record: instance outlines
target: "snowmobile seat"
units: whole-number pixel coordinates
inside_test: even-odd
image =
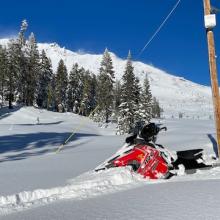
[[[178,158],[191,159],[196,159],[201,158],[201,157],[203,153],[203,149],[193,149],[193,150],[177,151],[177,154]]]
[[[178,151],[177,152],[177,159],[173,164],[176,169],[179,166],[177,165],[183,164],[186,170],[194,169],[205,168],[210,166],[203,163],[204,162],[200,162],[197,160],[202,159],[203,151],[203,149],[192,149],[194,150]]]

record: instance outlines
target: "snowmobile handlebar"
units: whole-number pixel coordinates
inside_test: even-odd
[[[167,128],[168,127],[161,127],[158,125],[154,123],[149,123],[148,125],[144,126],[140,133],[140,137],[144,139],[147,142],[151,141],[155,142],[156,140],[156,138],[158,134],[161,130],[165,130],[166,132]]]
[[[167,131],[167,127],[163,126],[165,127],[159,127],[161,126],[154,124],[156,123],[151,123],[143,127],[139,135],[139,137],[144,139],[145,142],[149,142],[151,141],[156,142],[156,138],[158,134],[161,130],[163,130]],[[135,140],[137,139],[138,134],[133,134],[135,135],[132,135],[126,138],[126,143],[128,143],[132,144],[136,142]]]
[[[159,128],[159,131],[163,130],[167,131],[167,127],[161,127],[163,128]]]

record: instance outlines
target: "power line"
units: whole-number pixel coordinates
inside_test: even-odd
[[[176,9],[181,1],[182,0],[178,0],[176,4],[174,5],[172,9],[167,16],[160,25],[148,41],[145,45],[140,51],[137,57],[138,59],[141,55],[146,49],[152,41],[160,31],[167,21],[172,14]]]

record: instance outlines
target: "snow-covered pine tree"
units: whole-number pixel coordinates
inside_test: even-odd
[[[67,96],[67,101],[68,111],[73,111],[74,113],[78,113],[78,105],[77,108],[74,108],[74,104],[76,104],[78,99],[79,93],[78,88],[80,77],[79,78],[79,74],[78,63],[74,64],[70,72],[69,77],[68,83]]]
[[[55,110],[57,105],[56,100],[56,92],[55,94],[56,88],[55,90],[56,86],[56,78],[55,74],[52,74],[52,77],[49,85],[47,97],[47,109],[49,110],[53,110],[53,111]]]
[[[135,77],[135,92],[134,90],[135,95],[135,99],[134,102],[135,100],[134,113],[134,126],[133,133],[138,133],[141,129],[144,123],[144,119],[142,118],[141,109],[141,88],[142,90],[140,83],[140,81],[138,77]]]
[[[136,108],[137,102],[136,104],[137,98],[137,91],[135,79],[134,70],[133,65],[132,67],[131,55],[130,51],[129,51],[126,65],[124,74],[122,77],[121,99],[121,103],[119,107],[119,112],[118,125],[118,129],[117,133],[120,134],[129,133],[133,131],[135,124],[135,114]]]
[[[114,87],[113,94],[114,92],[114,107],[113,105],[114,109],[114,118],[116,121],[119,115],[119,107],[121,103],[121,84],[119,80],[116,80]]]
[[[84,77],[83,86],[83,93],[82,100],[80,104],[80,114],[86,116],[88,116],[91,108],[90,103],[91,84],[91,78],[89,70],[88,72],[87,70]]]
[[[100,113],[96,116],[101,115],[105,117],[103,118],[96,119],[94,120],[100,121],[104,119],[104,122],[108,123],[110,115],[111,115],[113,104],[113,92],[114,74],[113,66],[111,57],[107,49],[106,48],[102,58],[101,65],[98,77],[97,78],[97,103],[99,107]]]
[[[26,42],[25,33],[27,29],[28,25],[28,22],[24,19],[21,24],[20,31],[18,35],[18,44],[22,46],[25,46]]]
[[[10,56],[13,57],[14,62],[13,66],[14,65],[13,69],[16,69],[17,81],[17,88],[19,96],[19,100],[18,101],[24,103],[22,104],[26,104],[27,98],[27,94],[26,90],[27,86],[27,82],[26,78],[28,69],[27,67],[28,67],[27,63],[28,63],[26,55],[26,42],[25,33],[27,29],[28,25],[27,21],[25,20],[23,20],[21,26],[20,31],[16,40],[11,42],[11,52]]]
[[[78,88],[77,93],[78,91],[77,98],[78,102],[79,112],[81,115],[80,111],[81,105],[80,107],[83,97],[84,83],[86,76],[85,78],[86,74],[86,71],[82,66],[79,70],[79,77]]]
[[[152,104],[152,116],[155,118],[160,118],[161,116],[162,111],[163,113],[163,109],[160,107],[159,102],[154,96]]]
[[[13,40],[10,40],[8,44],[7,55],[8,65],[7,63],[8,68],[7,77],[7,89],[9,104],[9,108],[12,108],[12,102],[16,100],[15,99],[15,95],[19,95],[19,99],[15,101],[18,101],[22,101],[23,93],[24,88],[25,88],[24,84],[24,80],[23,81],[23,85],[21,80],[23,77],[24,71],[21,69],[25,70],[25,66],[24,65],[25,61],[23,53],[17,39],[16,40],[12,39]]]
[[[142,119],[145,124],[149,123],[152,117],[152,96],[150,88],[150,84],[147,75],[144,80],[143,88],[142,89],[141,93],[140,108],[139,112]]]
[[[66,105],[66,101],[67,93],[66,95],[68,83],[68,76],[67,69],[65,65],[63,60],[61,59],[59,62],[56,75],[56,95],[57,105],[62,107],[62,110],[63,112]]]
[[[37,43],[35,37],[33,33],[32,32],[27,43],[26,55],[27,57],[27,72],[25,82],[26,80],[25,96],[26,100],[25,101],[27,106],[32,106],[34,103],[36,96],[37,81],[39,80],[40,74],[40,63],[39,52],[37,47]]]
[[[81,110],[83,109],[84,114],[82,114],[88,116],[91,112],[92,111],[96,108],[97,103],[96,96],[97,82],[96,77],[93,73],[92,75],[89,70],[87,70],[84,76],[83,87],[83,95],[81,103]]]
[[[47,108],[49,107],[48,98],[49,93],[49,89],[53,75],[51,60],[47,57],[45,52],[43,49],[40,56],[40,70],[38,79],[37,84],[37,97],[36,99],[38,107]]]
[[[9,41],[6,53],[7,53],[7,73],[6,77],[7,85],[7,99],[9,102],[9,108],[12,108],[12,101],[14,101],[14,97],[16,92],[18,93],[20,97],[20,101],[24,101],[24,93],[26,84],[25,81],[27,70],[27,65],[25,54],[25,48],[26,44],[25,33],[26,30],[28,25],[26,20],[23,20],[21,26],[19,34],[17,38]]]
[[[1,94],[0,102],[0,106],[2,106],[4,102],[5,98],[5,93],[7,90],[8,68],[8,64],[7,53],[6,49],[1,46],[0,47],[0,96]]]
[[[91,85],[90,96],[89,100],[91,109],[89,110],[93,111],[96,107],[97,103],[97,79],[96,75],[92,73],[91,75],[91,79],[90,83]]]
[[[140,81],[138,77],[135,77],[135,92],[134,90],[135,94],[135,104],[137,104],[138,105],[140,101],[141,88]]]
[[[74,64],[71,71],[70,70],[68,86],[67,99],[68,110],[78,114],[78,113],[81,114],[80,111],[80,104],[82,103],[84,87],[84,84],[86,72],[84,68],[79,68],[77,63],[75,64]]]

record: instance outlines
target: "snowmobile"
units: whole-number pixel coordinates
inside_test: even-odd
[[[135,134],[126,138],[126,144],[120,149],[110,158],[103,163],[94,170],[98,171],[116,167],[131,166],[132,170],[137,173],[141,175],[145,178],[154,179],[168,179],[175,175],[182,173],[189,172],[189,173],[193,170],[204,168],[209,168],[213,166],[209,164],[206,164],[203,155],[203,149],[197,149],[182,151],[172,152],[167,149],[161,145],[156,143],[157,137],[160,131],[165,130],[166,132],[167,128],[163,127],[154,123],[149,123],[142,128],[139,134]]]

